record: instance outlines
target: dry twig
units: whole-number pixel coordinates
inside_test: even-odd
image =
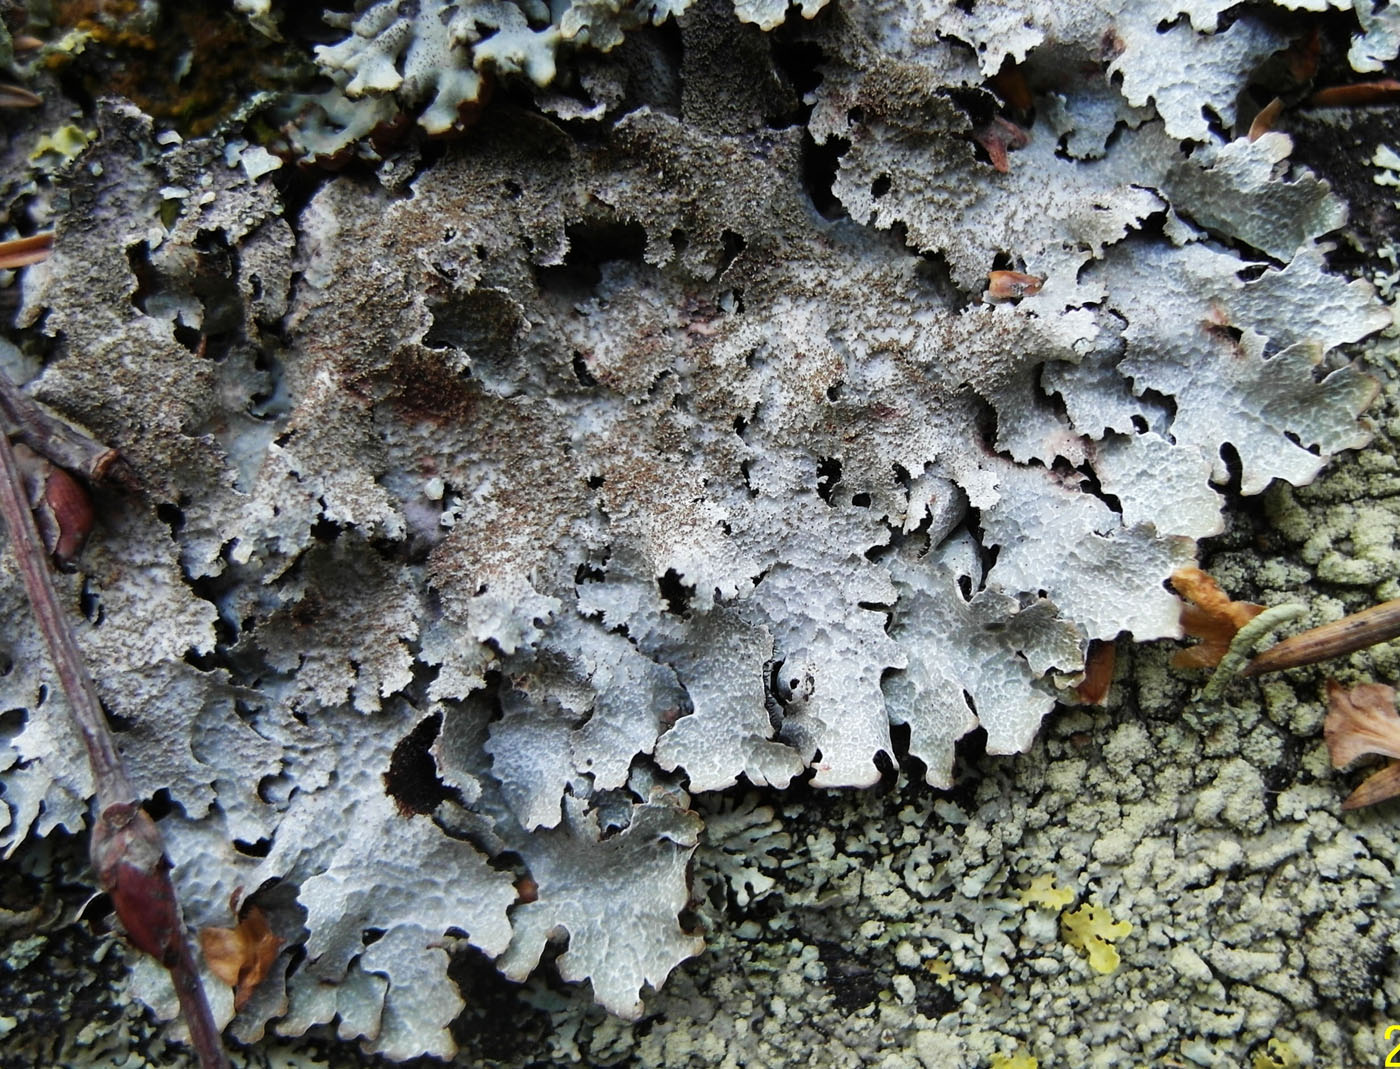
[[[133,945],[157,958],[169,971],[202,1069],[227,1069],[229,1063],[206,999],[180,913],[161,834],[155,824],[136,802],[135,791],[105,720],[104,712],[53,586],[47,555],[27,504],[23,477],[9,437],[0,433],[0,507],[26,591],[93,771],[98,818],[90,844],[90,854],[101,888],[108,893]]]

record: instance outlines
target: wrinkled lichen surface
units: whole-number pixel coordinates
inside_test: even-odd
[[[101,533],[64,589],[138,788],[156,798],[191,926],[227,926],[240,887],[287,945],[230,1030],[248,1064],[319,1064],[318,1036],[388,1056],[688,1064],[984,1064],[1023,1045],[1047,1064],[1243,1064],[1276,1040],[1319,1064],[1375,1064],[1396,1009],[1395,840],[1378,814],[1341,816],[1319,735],[1318,669],[1204,702],[1148,640],[1176,636],[1178,603],[1163,581],[1221,531],[1207,562],[1231,594],[1271,604],[1305,599],[1315,623],[1394,592],[1394,377],[1377,237],[1363,235],[1349,275],[1327,262],[1347,210],[1278,132],[1235,138],[1252,79],[1282,79],[1311,22],[1272,8],[1064,5],[1040,15],[994,4],[806,4],[789,15],[770,4],[363,3],[314,54],[333,90],[267,106],[283,125],[265,148],[255,119],[209,140],[180,140],[120,100],[77,111],[52,83],[42,116],[10,137],[10,197],[57,228],[54,256],[22,276],[8,368],[38,399],[124,451],[145,487],[139,499],[104,495]],[[159,1059],[165,1038],[136,1011],[104,1010],[97,1029],[53,1028],[94,983],[75,959],[74,881],[91,780],[6,557],[3,801],[15,937],[0,976],[22,987],[44,953],[76,980],[0,1020],[16,1064],[102,1064],[120,1046]],[[1109,707],[1046,715],[1077,681],[1090,641],[1120,638],[1124,663]],[[1394,7],[1356,13],[1350,62],[1363,71],[1394,61]],[[161,970],[130,954],[123,984],[160,1015],[174,1008]],[[1020,895],[1049,875],[1109,940]],[[987,275],[1009,269],[1041,283],[1019,299],[991,299]],[[1333,453],[1366,446],[1347,468],[1303,491]],[[238,4],[265,34],[286,29],[268,4]],[[1387,673],[1385,647],[1332,671]],[[351,165],[340,173],[294,174],[297,159]],[[50,913],[29,917],[17,903],[43,889]]]

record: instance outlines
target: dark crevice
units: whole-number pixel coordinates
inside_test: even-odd
[[[440,731],[442,718],[439,713],[425,718],[396,745],[391,757],[389,768],[383,775],[386,793],[395,800],[401,813],[407,816],[413,814],[432,814],[444,800],[456,797],[456,792],[440,779],[431,748]]]
[[[668,569],[665,573],[657,578],[657,582],[660,595],[666,603],[668,612],[684,617],[688,611],[690,602],[695,593],[695,586],[683,582],[678,572],[674,569]]]
[[[834,193],[834,184],[838,172],[840,158],[852,147],[849,140],[834,136],[819,145],[809,134],[804,134],[803,143],[801,177],[804,188],[815,210],[826,219],[834,220],[846,217],[847,212]]]
[[[819,497],[828,505],[832,505],[832,496],[835,488],[841,479],[842,465],[839,458],[819,458],[817,466],[817,474],[816,491]]]

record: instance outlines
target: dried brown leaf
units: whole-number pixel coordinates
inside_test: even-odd
[[[1177,668],[1210,668],[1220,664],[1238,630],[1265,609],[1263,605],[1231,600],[1219,587],[1213,578],[1199,568],[1189,567],[1173,572],[1170,583],[1188,603],[1181,610],[1181,624],[1187,635],[1201,640],[1198,645],[1179,651],[1173,656],[1172,663]]]
[[[1334,681],[1328,681],[1329,710],[1324,723],[1324,737],[1333,766],[1340,769],[1365,754],[1378,754],[1400,759],[1400,718],[1395,709],[1395,689],[1383,684],[1362,684],[1348,690]]]
[[[1040,291],[1044,283],[1044,278],[1020,272],[1007,270],[995,270],[988,273],[988,296],[995,299],[1011,299],[1034,295]]]
[[[1392,760],[1382,769],[1364,780],[1342,803],[1342,810],[1350,810],[1376,804],[1394,797],[1400,794],[1400,761]]]
[[[1076,693],[1080,700],[1090,705],[1102,705],[1106,701],[1114,673],[1116,658],[1116,645],[1112,642],[1097,640],[1090,643],[1082,682],[1076,687]]]
[[[220,979],[235,989],[234,1010],[241,1009],[256,988],[266,977],[276,959],[283,942],[271,929],[263,912],[257,906],[249,906],[234,928],[207,927],[199,931],[199,942],[209,968]]]

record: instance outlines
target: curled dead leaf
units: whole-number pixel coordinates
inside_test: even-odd
[[[1328,686],[1329,709],[1324,725],[1324,737],[1333,767],[1342,768],[1361,756],[1375,754],[1400,759],[1400,718],[1395,709],[1396,690],[1384,684],[1364,684],[1348,689],[1329,679]],[[1400,761],[1391,760],[1386,766],[1363,781],[1343,803],[1342,808],[1348,810],[1375,804],[1400,794]]]
[[[1086,661],[1083,679],[1076,688],[1077,698],[1090,705],[1102,705],[1106,701],[1114,673],[1116,658],[1116,645],[1112,642],[1095,640],[1090,643]]]
[[[1025,130],[1010,121],[997,116],[985,124],[974,129],[971,137],[987,152],[990,163],[999,173],[1009,173],[1010,169],[1008,152],[1027,146],[1030,142],[1030,136]]]
[[[283,942],[271,929],[263,912],[256,906],[249,906],[234,928],[209,927],[199,930],[199,942],[209,969],[220,979],[234,989],[234,1010],[242,1009],[258,985],[265,979],[277,957]]]
[[[1173,573],[1170,580],[1173,587],[1188,603],[1181,608],[1181,625],[1188,636],[1200,639],[1198,645],[1175,652],[1172,659],[1173,666],[1180,668],[1208,668],[1218,665],[1227,652],[1236,632],[1265,609],[1264,605],[1232,600],[1220,588],[1213,578],[1199,568],[1187,567]]]
[[[1333,766],[1340,769],[1365,754],[1378,754],[1400,759],[1400,718],[1395,709],[1395,689],[1384,684],[1361,684],[1348,690],[1330,679],[1327,686],[1329,709],[1324,725],[1324,737]]]
[[[1400,794],[1400,761],[1392,760],[1383,768],[1365,779],[1343,802],[1341,808],[1345,811],[1376,804],[1394,797]]]
[[[1042,278],[1021,272],[1006,270],[994,270],[989,273],[989,280],[987,294],[992,299],[1011,299],[1034,295],[1040,291],[1044,283]]]

